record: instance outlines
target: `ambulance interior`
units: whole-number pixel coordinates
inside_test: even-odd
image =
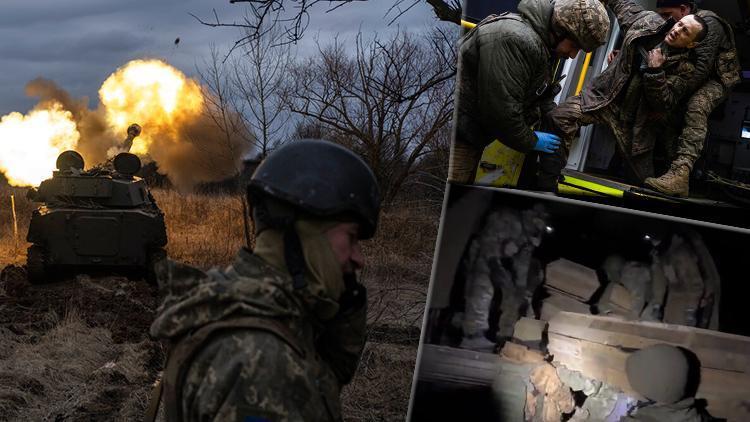
[[[734,26],[736,43],[743,71],[741,84],[734,88],[728,100],[714,111],[709,120],[708,134],[703,153],[693,172],[691,183],[691,198],[686,200],[676,200],[642,188],[625,184],[623,165],[615,152],[615,142],[607,127],[593,125],[582,128],[579,137],[572,145],[567,166],[563,173],[565,177],[559,187],[560,195],[586,196],[590,198],[636,196],[665,201],[701,203],[728,203],[734,206],[750,206],[750,0],[706,0],[698,2],[698,7],[713,11],[724,18]],[[558,103],[578,93],[587,86],[589,82],[608,67],[607,56],[622,43],[622,35],[617,25],[613,25],[608,43],[589,54],[582,52],[574,59],[565,61],[559,64],[556,77],[562,77],[562,90],[556,99]],[[487,14],[505,11],[515,12],[518,1],[467,1],[465,5],[465,20],[475,22]],[[639,0],[646,7],[655,10],[656,0]]]

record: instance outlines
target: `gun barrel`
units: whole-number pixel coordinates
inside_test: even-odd
[[[122,142],[122,152],[129,152],[132,146],[133,140],[141,134],[142,129],[140,125],[134,123],[129,126],[127,130],[127,135],[126,139]]]

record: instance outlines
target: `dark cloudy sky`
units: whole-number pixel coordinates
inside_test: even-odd
[[[189,13],[208,18],[212,18],[212,7],[227,22],[243,16],[244,8],[241,3],[232,5],[226,0],[3,0],[0,16],[0,116],[15,111],[25,112],[34,105],[34,100],[25,97],[23,88],[28,81],[38,77],[52,79],[76,97],[89,96],[92,108],[96,102],[98,88],[110,73],[131,59],[149,57],[163,58],[189,75],[195,75],[195,66],[204,60],[212,43],[226,51],[238,34],[235,30],[210,28],[200,25]],[[351,40],[360,28],[366,33],[394,31],[396,26],[386,27],[391,18],[383,16],[393,0],[371,0],[346,5],[330,13],[325,13],[328,4],[318,5],[311,13],[311,21],[304,39],[298,47],[299,52],[311,51],[315,33],[323,40],[337,34]],[[422,30],[436,23],[430,8],[424,2],[400,18],[396,25],[416,30]],[[182,41],[176,48],[174,42],[178,36]]]

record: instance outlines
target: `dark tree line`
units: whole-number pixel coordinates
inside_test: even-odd
[[[215,54],[202,72],[215,96],[221,93],[222,105],[213,108],[218,116],[242,116],[241,121],[234,119],[226,129],[232,132],[240,122],[248,132],[258,155],[262,157],[279,144],[294,138],[323,138],[345,145],[360,155],[372,168],[379,182],[386,204],[392,203],[406,187],[413,191],[441,194],[447,171],[447,160],[450,136],[449,126],[453,113],[453,97],[456,56],[454,46],[458,33],[437,29],[420,33],[398,32],[384,39],[377,36],[367,37],[360,32],[353,44],[334,39],[327,43],[319,43],[315,52],[303,59],[293,59],[288,45],[275,45],[267,40],[279,36],[256,38],[242,48],[232,61],[225,61]],[[223,106],[232,110],[222,112]]]

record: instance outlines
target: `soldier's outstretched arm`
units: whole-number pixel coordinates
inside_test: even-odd
[[[633,24],[643,17],[646,14],[651,13],[644,8],[644,7],[632,0],[602,0],[602,2],[614,13],[622,32],[627,32]]]
[[[210,341],[194,358],[186,374],[182,389],[181,404],[183,420],[187,422],[208,421],[235,421],[258,420],[279,421],[326,420],[330,419],[320,391],[315,381],[315,374],[311,374],[302,356],[275,335],[264,331],[252,330],[237,330],[221,334]]]
[[[540,88],[532,86],[532,76],[543,69],[543,61],[529,53],[536,49],[529,41],[517,36],[507,36],[484,43],[480,48],[480,63],[478,81],[479,106],[481,122],[485,131],[511,148],[524,153],[532,150],[536,143],[536,137],[526,121],[524,109],[524,99],[529,91],[535,91]]]

